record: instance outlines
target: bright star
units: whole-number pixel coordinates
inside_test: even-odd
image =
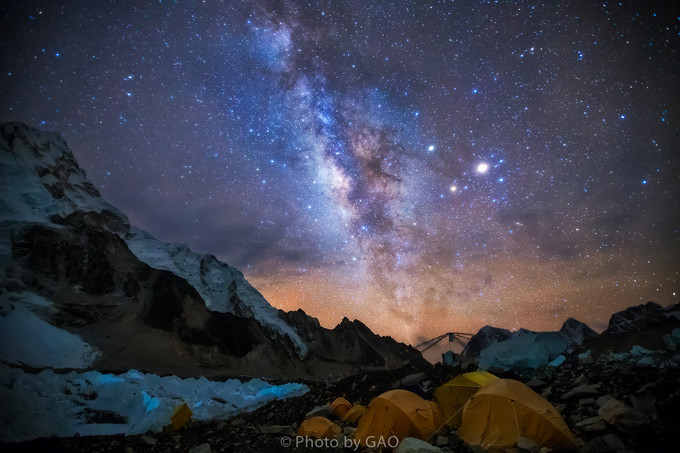
[[[476,169],[477,172],[482,174],[487,172],[489,169],[489,165],[486,163],[479,163]]]
[[[452,192],[456,192],[458,190],[457,186],[453,185],[450,187],[450,191]]]
[[[430,145],[428,148],[429,153],[430,152],[434,151],[435,147],[434,145]]]

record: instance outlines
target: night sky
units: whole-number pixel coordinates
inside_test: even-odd
[[[107,200],[128,214],[132,222],[163,240],[183,242],[241,269],[273,305],[287,310],[302,308],[330,328],[346,316],[360,319],[375,331],[412,343],[450,331],[474,331],[486,324],[507,328],[556,329],[570,315],[602,330],[612,312],[653,299],[663,305],[680,301],[680,14],[671,2],[576,2],[362,1],[88,2],[4,1],[0,7],[1,29],[0,120],[17,120],[64,134],[79,162]]]

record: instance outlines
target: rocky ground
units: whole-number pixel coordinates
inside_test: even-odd
[[[518,374],[505,373],[500,376],[521,380],[547,399],[559,410],[581,445],[581,451],[587,453],[612,451],[655,452],[677,451],[680,440],[678,409],[680,405],[680,354],[672,350],[652,352],[639,348],[630,353],[573,354],[558,368],[547,367]],[[337,397],[344,396],[353,403],[368,404],[373,397],[397,385],[407,376],[406,385],[416,382],[425,389],[425,396],[431,396],[431,390],[458,374],[472,370],[474,366],[467,367],[438,365],[418,369],[409,367],[397,370],[364,374],[329,383],[308,382],[310,393],[298,398],[275,402],[253,412],[239,415],[227,420],[192,423],[190,427],[177,432],[148,433],[140,436],[99,436],[56,439],[44,439],[2,446],[2,451],[137,452],[189,451],[197,452],[242,451],[319,452],[327,449],[314,447],[296,446],[293,434],[308,412],[316,406],[327,404]],[[457,436],[455,432],[445,428],[429,441],[446,452],[466,452],[471,451]],[[353,427],[336,420],[350,436]],[[353,448],[340,448],[332,451],[353,451]]]

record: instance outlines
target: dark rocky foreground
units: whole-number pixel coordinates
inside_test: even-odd
[[[558,368],[545,367],[520,374],[505,373],[500,376],[521,380],[547,399],[559,410],[586,453],[614,451],[643,452],[673,452],[680,443],[679,416],[680,400],[680,354],[672,350],[650,352],[593,354],[593,361],[575,352]],[[460,373],[473,370],[474,366],[467,367],[438,365],[433,367],[408,368],[357,375],[332,383],[308,382],[311,392],[301,397],[272,403],[251,413],[241,414],[229,419],[206,422],[193,422],[189,428],[175,432],[149,433],[145,436],[101,436],[55,439],[43,439],[1,446],[3,451],[138,452],[188,451],[203,452],[212,451],[299,452],[328,451],[324,448],[295,447],[295,438],[289,437],[304,419],[305,414],[316,406],[330,403],[335,397],[343,395],[352,402],[367,405],[373,397],[397,385],[406,376],[420,384],[409,388],[420,392],[423,387],[427,397],[431,397],[431,390]],[[429,441],[446,452],[472,452],[457,436],[456,432],[445,428]],[[347,433],[352,433],[352,427],[337,420]],[[293,443],[291,447],[282,446],[288,439]],[[351,447],[330,451],[354,451]],[[416,373],[423,373],[422,378],[414,377]]]

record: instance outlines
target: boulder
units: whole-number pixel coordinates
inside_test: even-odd
[[[574,426],[588,432],[605,430],[606,426],[604,420],[599,416],[590,417],[577,422]]]
[[[203,443],[188,450],[188,453],[211,453],[211,447],[209,443]]]
[[[333,412],[331,407],[328,403],[327,405],[316,406],[306,414],[304,418],[307,419],[317,416],[324,417],[329,417]]]
[[[635,365],[644,367],[655,366],[655,362],[653,358],[649,356],[646,356],[637,361]]]
[[[634,409],[622,402],[612,397],[602,405],[598,411],[598,415],[609,424],[614,426],[622,432],[635,431],[648,427],[651,423],[650,417]]]
[[[658,416],[656,409],[656,400],[653,393],[648,390],[644,390],[637,393],[630,395],[631,400],[633,409],[649,416],[651,420],[656,420]]]
[[[406,437],[399,444],[394,453],[443,453],[443,450],[440,448],[432,445],[422,440],[410,437]]]
[[[449,444],[449,437],[445,436],[437,436],[436,443],[437,446],[445,446]]]
[[[676,346],[680,346],[680,328],[674,328],[670,335],[670,338]]]
[[[584,385],[589,383],[588,378],[584,375],[586,374],[580,374],[573,382],[573,384],[577,386]]]
[[[652,351],[638,345],[634,345],[630,350],[630,354],[634,357],[638,358],[644,356],[652,354]]]
[[[520,452],[524,453],[526,452],[533,453],[537,453],[539,449],[539,446],[534,440],[522,437],[517,438],[517,446]]]
[[[157,444],[157,439],[153,438],[153,437],[145,435],[142,435],[140,438],[141,441],[146,444],[152,446]]]
[[[562,398],[566,400],[571,399],[581,398],[594,396],[598,395],[597,389],[601,386],[598,384],[585,384],[576,387],[567,393],[563,394]]]
[[[587,351],[578,355],[578,360],[581,365],[586,365],[594,363],[594,360],[592,356],[591,350],[587,350]]]
[[[548,384],[547,383],[539,379],[535,378],[527,382],[526,381],[526,385],[532,388],[532,389],[544,387]]]
[[[597,453],[618,452],[626,450],[626,446],[618,436],[614,434],[609,434],[597,437],[593,439],[584,446],[581,451],[583,453]]]
[[[401,379],[400,384],[401,386],[406,387],[407,387],[419,384],[425,377],[425,373],[424,372],[420,372],[418,373],[412,374],[405,377]]]
[[[662,337],[667,350],[669,350],[673,351],[677,349],[677,345],[671,337],[671,334],[664,334]]]
[[[280,425],[266,425],[261,427],[260,428],[260,433],[267,434],[280,434],[290,436],[295,436],[295,431],[292,426]]]

